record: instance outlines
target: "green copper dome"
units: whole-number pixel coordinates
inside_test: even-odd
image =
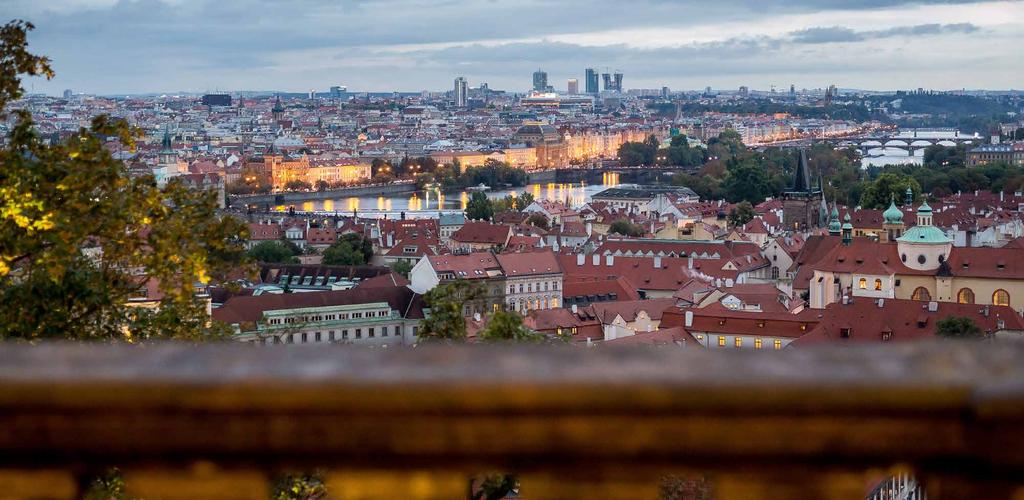
[[[917,212],[919,214],[931,214],[932,212],[932,208],[928,205],[926,201],[923,201]]]
[[[846,213],[844,217],[844,222],[842,226],[842,229],[853,229],[853,227],[850,221],[851,219],[849,213]]]
[[[829,218],[828,227],[829,234],[835,235],[839,235],[841,229],[841,225],[839,219],[839,215],[837,207],[834,204]]]
[[[886,224],[902,224],[903,220],[903,213],[895,204],[892,199],[890,205],[883,213],[884,220]]]

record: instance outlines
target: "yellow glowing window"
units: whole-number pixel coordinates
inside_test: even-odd
[[[726,344],[726,338],[723,336],[719,336],[718,339],[718,345],[722,347],[724,347]]]
[[[866,289],[867,287],[867,282],[866,278],[860,278],[859,283],[859,288],[862,289]]]
[[[775,341],[774,339],[774,349],[779,350],[782,348],[782,344],[781,340],[776,339]]]
[[[754,345],[756,349],[761,349],[762,347],[762,339],[758,338],[759,339],[755,339]]]
[[[734,344],[736,348],[742,347],[742,338],[738,337],[737,336],[734,340]]]

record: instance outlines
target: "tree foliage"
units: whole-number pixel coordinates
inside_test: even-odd
[[[247,253],[249,258],[257,262],[293,264],[299,262],[297,257],[298,253],[293,249],[294,245],[290,242],[278,241],[263,241],[253,246]]]
[[[485,327],[478,333],[477,338],[482,341],[489,342],[538,343],[546,340],[546,336],[526,328],[523,323],[523,317],[514,311],[497,311],[491,315]]]
[[[889,172],[880,175],[871,183],[866,186],[861,196],[860,205],[868,209],[883,209],[888,206],[892,200],[904,200],[907,189],[910,188],[916,198],[921,194],[921,187],[915,179],[905,174]]]
[[[420,324],[418,336],[420,340],[451,341],[464,341],[467,336],[467,329],[465,319],[463,315],[463,304],[483,296],[484,291],[478,284],[463,280],[458,280],[436,286],[424,295],[424,300],[430,309],[430,314]]]
[[[272,491],[270,496],[272,500],[320,500],[328,497],[328,492],[326,486],[326,482],[322,473],[318,472],[308,474],[304,473],[298,473],[286,474],[279,477],[274,481]]]
[[[466,207],[465,213],[467,218],[471,220],[491,220],[494,213],[494,209],[491,202],[483,192],[474,192],[471,195]]]
[[[400,259],[390,266],[393,272],[397,273],[403,277],[408,279],[413,266],[408,260],[404,259]]]
[[[644,230],[641,226],[634,224],[627,219],[623,218],[624,219],[619,219],[611,223],[609,227],[609,232],[632,237],[638,237],[643,236]]]
[[[195,299],[197,286],[224,275],[243,260],[245,227],[239,220],[217,214],[216,192],[195,192],[173,180],[160,189],[152,176],[132,178],[122,162],[113,158],[103,144],[113,138],[130,149],[140,133],[122,121],[98,116],[64,142],[50,146],[37,134],[30,114],[18,110],[7,144],[0,152],[0,337],[27,339],[60,338],[91,339],[204,338],[221,332],[207,327],[205,307]],[[52,76],[47,60],[25,53],[25,35],[31,24],[13,22],[0,29],[0,106],[21,95],[20,74]],[[129,301],[145,283],[153,283],[160,295],[149,297],[159,305],[155,309],[134,307]]]
[[[756,214],[753,207],[749,201],[743,201],[731,209],[728,215],[728,223],[734,227],[743,226],[752,220]]]
[[[936,334],[940,337],[956,339],[978,339],[984,337],[982,330],[971,318],[959,316],[949,316],[939,320],[936,324]]]
[[[323,251],[323,256],[322,263],[328,265],[363,265],[368,263],[372,259],[373,253],[373,246],[371,241],[356,233],[348,233],[343,235],[335,242]]]

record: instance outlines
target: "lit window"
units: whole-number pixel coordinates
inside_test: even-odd
[[[1000,289],[994,292],[992,300],[993,305],[1002,306],[1010,306],[1010,297],[1007,291]]]
[[[875,279],[874,284],[874,290],[879,291],[883,290],[882,289],[882,280],[880,279]]]
[[[758,338],[756,339],[755,340],[754,345],[756,349],[761,349],[762,347],[762,339]]]
[[[718,339],[718,344],[720,347],[724,347],[726,344],[726,338],[723,336],[719,336]]]
[[[780,350],[782,347],[782,341],[778,339],[774,340],[774,349],[776,350]]]
[[[862,289],[866,289],[867,287],[867,282],[866,278],[860,278],[859,281],[859,288]]]
[[[973,291],[968,288],[962,288],[957,295],[957,299],[958,303],[965,304],[974,304],[975,300],[975,296]]]
[[[734,340],[734,343],[735,347],[739,348],[742,347],[742,338],[738,337],[737,336]]]

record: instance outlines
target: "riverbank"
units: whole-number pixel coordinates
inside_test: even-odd
[[[411,182],[394,182],[396,183],[350,187],[320,191],[275,193],[260,195],[252,195],[232,197],[232,204],[249,205],[265,205],[278,206],[298,203],[341,199],[353,197],[368,197],[387,196],[413,193],[417,191],[415,183]]]

